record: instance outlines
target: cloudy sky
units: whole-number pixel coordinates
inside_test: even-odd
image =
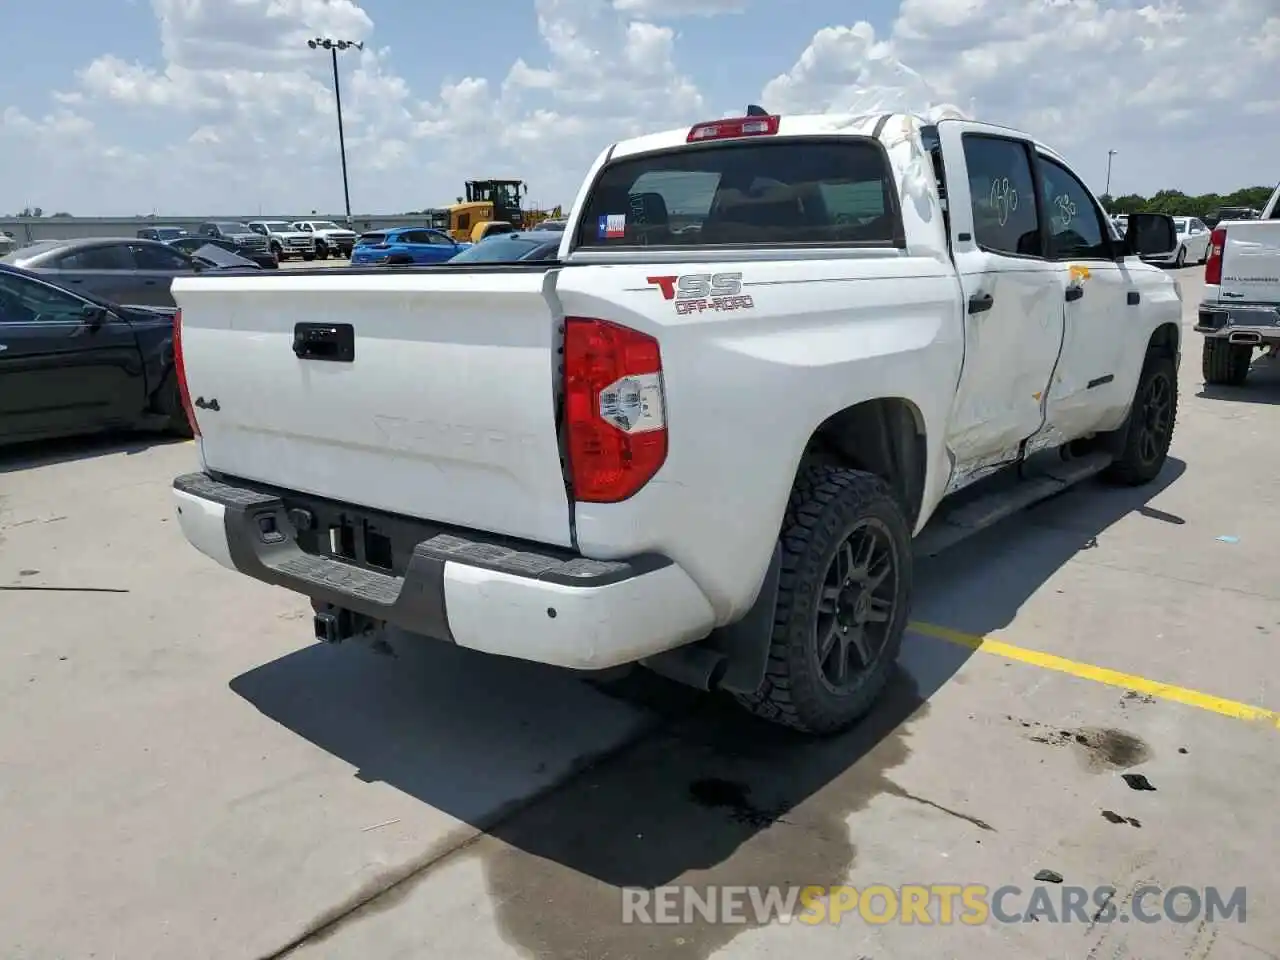
[[[599,150],[620,137],[740,112],[749,101],[788,113],[956,105],[982,119],[1023,127],[1066,154],[1099,192],[1104,186],[1108,149],[1115,149],[1112,192],[1223,191],[1280,179],[1280,0],[792,0],[289,0],[11,0],[3,10],[7,53],[0,71],[0,215],[31,205],[83,214],[336,211],[343,206],[330,63],[304,42],[317,34],[365,42],[365,50],[343,54],[340,64],[353,209],[389,213],[453,202],[466,178],[507,175],[529,181],[533,200],[570,203],[580,177]]]

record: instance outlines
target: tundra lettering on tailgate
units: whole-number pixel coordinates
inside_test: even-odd
[[[649,284],[658,286],[665,300],[675,301],[676,313],[683,315],[696,311],[701,312],[709,309],[720,311],[754,308],[754,302],[750,296],[742,294],[742,272],[723,272],[711,274],[693,274],[678,276],[651,276],[646,278]]]

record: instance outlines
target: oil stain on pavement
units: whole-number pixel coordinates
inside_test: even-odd
[[[851,732],[836,738],[810,740],[744,715],[734,707],[711,701],[632,749],[584,775],[475,842],[468,852],[483,862],[502,935],[529,956],[584,960],[661,954],[665,960],[704,960],[756,922],[749,905],[742,913],[747,923],[710,923],[694,911],[689,923],[659,925],[623,922],[623,889],[689,884],[704,893],[707,886],[799,886],[843,883],[858,855],[846,820],[879,794],[903,794],[885,775],[909,758],[905,721],[921,717],[928,709],[910,677],[900,672],[874,712]]]

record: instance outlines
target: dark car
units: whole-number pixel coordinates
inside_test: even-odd
[[[23,268],[69,289],[77,290],[113,303],[168,307],[176,306],[169,288],[174,277],[194,274],[210,268],[209,264],[200,262],[162,242],[142,239],[93,238],[77,240],[52,240],[40,241],[1,258],[0,262]]]
[[[0,264],[0,445],[119,429],[157,429],[189,437],[191,433],[173,367],[174,308],[124,306],[72,289],[21,268]]]
[[[137,238],[166,241],[189,236],[189,232],[184,228],[173,226],[158,226],[139,229],[136,233]]]
[[[188,236],[168,241],[166,245],[190,257],[195,261],[208,267],[215,267],[219,269],[262,269],[260,264],[239,254],[236,245],[230,241],[218,240],[209,238]]]
[[[1220,221],[1258,219],[1261,213],[1253,208],[1243,207],[1223,207],[1209,213],[1202,222],[1212,230]]]
[[[534,230],[526,232],[516,232],[498,235],[486,239],[463,251],[447,262],[451,264],[466,263],[493,263],[555,259],[564,233],[547,230]]]
[[[264,268],[275,268],[279,266],[278,258],[271,248],[269,238],[251,229],[247,223],[236,221],[207,221],[200,224],[195,232],[195,236],[228,241],[234,245],[236,253],[253,260]]]

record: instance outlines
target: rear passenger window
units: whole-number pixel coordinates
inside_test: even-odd
[[[617,161],[606,169],[588,198],[577,239],[580,247],[599,248],[648,246],[817,245],[903,246],[893,179],[880,144],[870,140],[850,138],[837,141],[780,141],[768,143],[735,143],[651,154]]]
[[[975,241],[982,249],[990,252],[1023,256],[1043,256],[1031,167],[1026,147],[1020,142],[992,136],[968,134],[962,138],[970,189]]]
[[[1101,214],[1088,192],[1075,176],[1057,162],[1042,156],[1039,160],[1045,208],[1050,230],[1050,257],[1057,259],[1110,259],[1112,255],[1108,231],[1104,232]]]
[[[65,270],[136,270],[136,264],[128,247],[122,244],[114,244],[83,249],[63,256],[58,262],[59,268]]]

